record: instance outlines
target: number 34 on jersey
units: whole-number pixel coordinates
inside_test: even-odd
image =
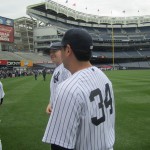
[[[97,126],[103,122],[104,122],[106,118],[105,117],[105,113],[104,109],[107,108],[105,109],[109,109],[110,116],[113,112],[112,97],[110,89],[108,82],[106,85],[105,83],[105,95],[103,99],[102,94],[102,93],[100,89],[98,88],[92,91],[91,92],[89,97],[90,101],[90,102],[94,102],[95,101],[97,96],[98,96],[98,101],[99,101],[97,106],[96,106],[99,111],[95,112],[97,113],[97,116],[92,117],[91,120],[94,125]],[[98,116],[98,112],[101,111],[102,113],[102,115],[99,119]]]

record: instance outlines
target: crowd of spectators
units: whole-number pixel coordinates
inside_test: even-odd
[[[12,70],[8,70],[4,69],[6,70],[0,70],[0,79],[10,78],[15,77],[26,76],[34,74],[31,72],[33,71],[24,71]]]
[[[54,68],[50,69],[42,68],[33,68],[29,70],[19,70],[13,69],[15,70],[4,69],[0,69],[0,79],[11,78],[15,77],[28,76],[35,75],[35,73],[38,75],[43,75],[44,82],[45,80],[46,74],[52,74],[54,70]]]

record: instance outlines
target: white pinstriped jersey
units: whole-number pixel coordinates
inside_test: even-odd
[[[4,96],[5,94],[3,89],[3,85],[0,80],[0,101]]]
[[[63,82],[58,86],[58,90],[54,104],[53,110],[51,115],[43,138],[43,142],[54,144],[70,149],[79,150],[107,150],[113,148],[115,137],[114,129],[115,123],[115,115],[114,96],[111,82],[102,71],[95,67],[90,67],[79,71],[74,74],[69,78]]]
[[[50,92],[51,94],[50,99],[51,107],[53,105],[53,101],[55,97],[56,91],[58,85],[65,80],[70,76],[71,76],[71,73],[66,69],[65,69],[63,64],[61,64],[55,69],[50,82]]]

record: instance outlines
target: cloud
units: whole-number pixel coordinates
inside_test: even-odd
[[[1,5],[0,6],[0,15],[4,17],[12,18],[13,19],[25,16],[27,16],[26,13],[26,8],[28,5],[37,4],[35,3],[39,3],[42,1],[36,0],[13,0],[8,2],[7,0],[0,0]]]

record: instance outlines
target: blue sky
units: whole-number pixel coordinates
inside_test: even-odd
[[[86,13],[93,14],[101,16],[127,16],[150,15],[150,0],[68,0],[67,4],[66,1],[67,0],[52,0],[59,3],[76,10]],[[45,2],[45,0],[14,0],[10,1],[4,0],[0,0],[0,16],[11,18],[13,19],[25,16],[27,17],[26,12],[26,8],[28,5],[37,4],[35,3]],[[75,4],[75,6],[72,5]],[[124,11],[125,13],[122,12]]]

